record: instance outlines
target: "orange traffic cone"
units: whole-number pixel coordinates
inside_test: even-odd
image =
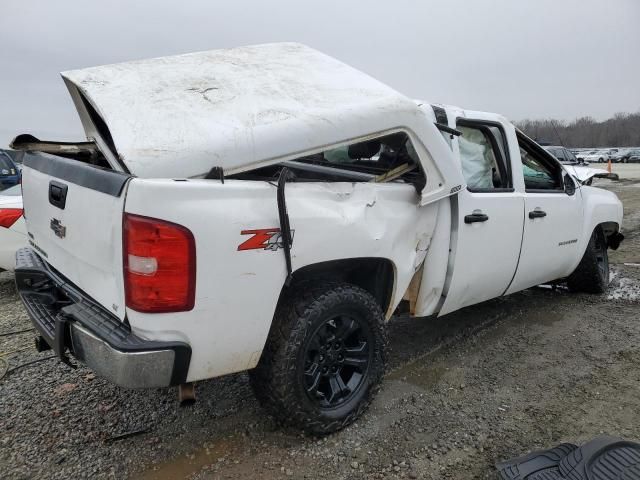
[[[610,159],[608,161],[607,170],[610,175],[612,172],[612,163]]]

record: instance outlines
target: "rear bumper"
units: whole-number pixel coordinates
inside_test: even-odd
[[[52,269],[31,248],[22,248],[16,254],[15,276],[17,289],[33,324],[42,338],[65,363],[69,363],[68,352],[99,375],[116,384],[128,388],[149,388],[176,385],[186,382],[191,354],[191,346],[181,341],[149,341],[136,336],[127,324],[119,320]]]

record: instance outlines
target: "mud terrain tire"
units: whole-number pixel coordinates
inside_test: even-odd
[[[574,292],[582,292],[598,294],[604,293],[607,289],[609,284],[609,267],[606,238],[601,228],[597,227],[594,231],[581,261],[576,269],[567,279],[567,284],[570,290]]]
[[[379,304],[371,294],[356,285],[341,283],[326,283],[315,286],[307,283],[294,288],[280,301],[263,354],[257,367],[249,372],[251,385],[260,403],[279,423],[301,429],[310,434],[327,434],[341,429],[353,422],[366,410],[379,387],[385,367],[386,336],[383,313]]]

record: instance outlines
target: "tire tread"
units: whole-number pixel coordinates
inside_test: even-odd
[[[595,240],[596,234],[601,236],[601,242],[605,243],[604,234],[599,227],[593,233],[590,239],[585,252],[577,268],[567,279],[567,285],[571,291],[598,294],[604,293],[607,289],[608,285],[608,274],[606,279],[602,276],[598,267],[596,255]]]
[[[358,286],[342,283],[324,283],[320,285],[305,283],[293,287],[286,293],[279,306],[261,358],[256,368],[249,372],[251,385],[260,403],[270,415],[283,425],[292,426],[313,434],[327,434],[343,428],[359,417],[368,407],[378,389],[384,370],[386,344],[387,340],[384,323],[384,316],[378,303],[371,294]],[[346,300],[363,304],[371,313],[374,320],[370,326],[378,337],[379,348],[375,351],[366,393],[358,405],[343,418],[330,421],[305,409],[298,397],[297,385],[294,379],[298,353],[303,344],[305,336],[311,325],[313,311]]]

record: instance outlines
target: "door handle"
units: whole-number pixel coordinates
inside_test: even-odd
[[[50,204],[64,210],[66,205],[66,200],[68,188],[68,185],[63,184],[52,180],[49,184],[49,194],[48,196]]]
[[[530,219],[541,218],[546,217],[547,213],[541,210],[537,209],[529,212],[529,217]]]
[[[489,218],[487,215],[479,212],[475,212],[473,213],[465,216],[464,219],[465,223],[468,224],[474,223],[483,222],[487,221]]]

